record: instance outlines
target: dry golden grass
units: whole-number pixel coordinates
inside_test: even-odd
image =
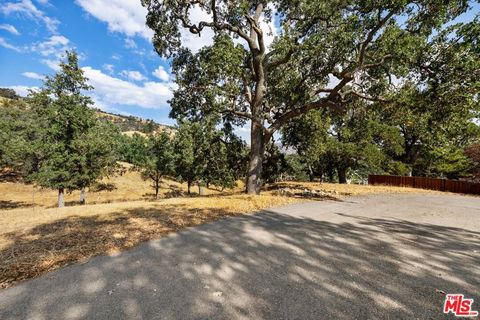
[[[0,262],[0,288],[6,288],[17,282],[37,276],[74,262],[82,261],[96,255],[111,253],[132,247],[142,242],[160,237],[172,232],[228,216],[243,214],[267,208],[302,201],[298,198],[274,196],[266,194],[259,196],[236,195],[226,196],[211,196],[195,198],[175,198],[149,202],[141,201],[68,207],[62,209],[52,208],[25,208],[0,211]]]
[[[289,188],[294,191],[298,191],[306,189],[311,190],[320,190],[330,194],[333,196],[352,196],[372,194],[393,193],[439,193],[439,191],[421,189],[409,188],[405,187],[383,186],[360,185],[348,184],[320,183],[316,182],[281,182],[269,187],[272,188]]]
[[[106,190],[96,192],[88,190],[87,194],[87,204],[93,204],[131,201],[148,199],[152,199],[154,195],[154,191],[149,181],[143,180],[137,171],[127,170],[123,175],[116,175],[102,181],[103,183],[108,184],[115,188],[111,191]],[[29,207],[33,206],[52,207],[56,205],[58,195],[56,190],[38,188],[32,185],[27,185],[22,183],[10,182],[0,182],[0,209],[10,209],[18,207]],[[161,184],[160,197],[170,197],[173,195],[184,194],[188,191],[186,184],[182,184],[172,180],[164,179]],[[78,205],[80,195],[80,191],[74,191],[65,195],[66,206]],[[205,190],[207,195],[218,194],[221,192],[211,188]],[[192,185],[192,194],[197,193],[197,188]],[[130,169],[129,165],[124,164],[126,169]]]

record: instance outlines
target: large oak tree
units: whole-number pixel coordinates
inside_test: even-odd
[[[224,121],[241,123],[250,122],[251,127],[250,156],[247,181],[247,192],[253,194],[260,193],[264,149],[274,133],[291,119],[312,109],[337,108],[357,97],[368,100],[384,100],[380,95],[390,88],[394,79],[408,76],[413,59],[430,39],[434,31],[468,9],[468,0],[445,1],[441,0],[328,0],[229,1],[221,0],[142,0],[142,4],[148,9],[147,25],[155,32],[153,42],[159,55],[174,58],[173,69],[179,86],[172,101],[173,115],[215,112],[223,115]],[[181,41],[182,31],[200,35],[208,29],[214,32],[213,45],[194,53],[186,49]],[[269,30],[268,23],[274,17],[278,32],[274,42],[269,45],[266,41]]]

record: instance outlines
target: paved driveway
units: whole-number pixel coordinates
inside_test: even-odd
[[[0,319],[281,319],[442,319],[443,292],[462,293],[475,300],[474,307],[480,310],[480,198],[446,195],[386,195],[350,198],[342,202],[326,201],[293,205],[249,216],[232,218],[190,229],[143,245],[113,257],[97,257],[86,263],[71,266],[0,292]]]

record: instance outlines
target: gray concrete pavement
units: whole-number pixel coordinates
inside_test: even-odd
[[[480,310],[480,198],[449,195],[385,195],[349,198],[344,201],[322,201],[293,205],[248,216],[231,218],[194,228],[145,244],[116,256],[97,257],[86,263],[71,266],[0,292],[0,319],[283,319],[431,319],[454,318],[442,315],[443,294],[437,292],[460,293],[475,299],[474,308]]]

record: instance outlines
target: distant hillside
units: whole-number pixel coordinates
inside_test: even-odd
[[[122,132],[123,132],[127,135],[132,135],[135,133],[139,133],[143,135],[156,132],[162,131],[166,131],[169,133],[173,133],[175,130],[173,126],[165,125],[156,123],[152,120],[131,116],[127,116],[105,112],[98,109],[94,109],[96,114],[99,119],[112,122],[118,126]],[[6,92],[0,92],[0,107],[5,105],[8,101],[17,100],[24,100],[20,97],[11,97],[1,96]]]
[[[105,112],[97,109],[95,109],[97,116],[102,120],[108,121],[112,122],[118,126],[122,132],[132,134],[135,132],[146,134],[162,131],[172,132],[175,131],[174,127],[168,125],[158,124],[152,120],[131,116],[127,116]]]

